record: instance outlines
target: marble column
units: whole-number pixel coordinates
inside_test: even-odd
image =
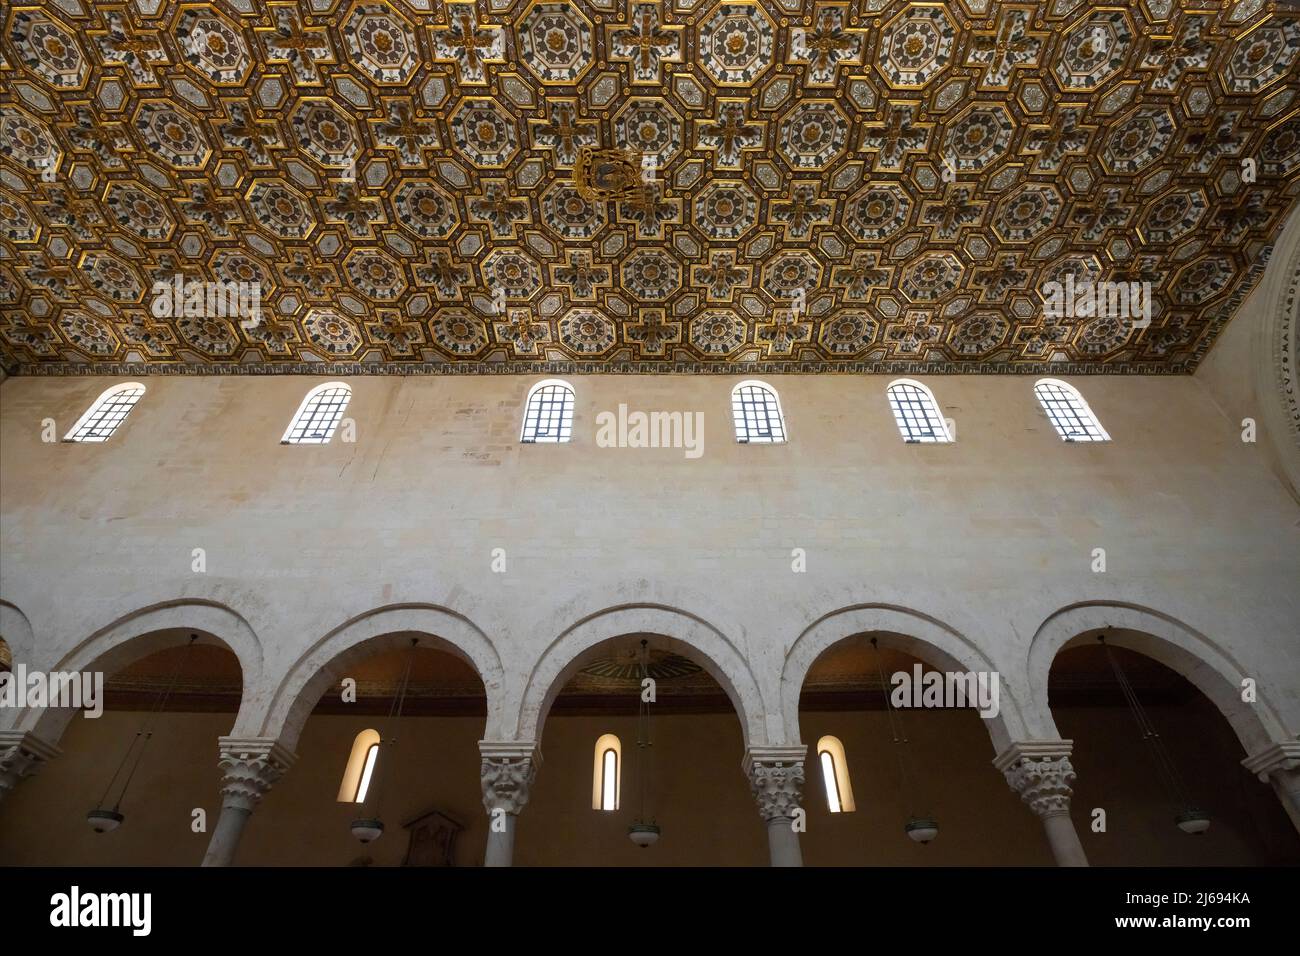
[[[23,779],[35,775],[45,763],[60,755],[61,750],[30,732],[12,730],[0,731],[0,802]]]
[[[507,867],[512,865],[515,830],[518,815],[527,803],[540,760],[536,741],[479,741],[481,758],[480,773],[483,803],[489,817],[489,823],[484,865],[490,867]]]
[[[219,741],[219,766],[223,774],[222,787],[222,810],[212,833],[202,867],[231,866],[248,819],[261,799],[292,765],[297,758],[273,739],[221,737]]]
[[[798,836],[794,827],[797,811],[801,810],[802,786],[805,781],[804,763],[807,747],[801,745],[796,747],[752,747],[747,751],[742,765],[767,828],[770,862],[772,866],[803,866]]]
[[[1069,759],[1072,748],[1072,740],[1015,742],[994,759],[994,765],[1003,772],[1010,786],[1042,821],[1052,853],[1058,866],[1088,866],[1088,861],[1069,813],[1072,788],[1076,775]]]
[[[1275,744],[1243,760],[1242,764],[1251,772],[1257,775],[1261,782],[1270,783],[1278,796],[1296,828],[1300,831],[1300,739]]]

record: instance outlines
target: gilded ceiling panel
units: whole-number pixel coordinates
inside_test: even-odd
[[[1135,3],[858,0],[211,0],[49,0],[5,5],[0,42],[0,363],[30,373],[188,370],[409,372],[632,371],[1188,372],[1255,282],[1300,187],[1300,17],[1264,0],[1139,0]]]

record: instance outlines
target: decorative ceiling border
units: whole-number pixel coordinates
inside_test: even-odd
[[[967,364],[950,362],[894,361],[823,363],[776,362],[772,361],[726,364],[712,362],[610,361],[600,363],[559,361],[529,363],[516,361],[470,362],[460,360],[443,362],[261,363],[32,363],[18,366],[10,375],[42,377],[59,376],[257,376],[290,375],[342,377],[358,376],[607,375],[717,375],[734,376],[808,374],[973,375],[1164,375],[1191,374],[1191,364],[1074,362],[1001,363]]]

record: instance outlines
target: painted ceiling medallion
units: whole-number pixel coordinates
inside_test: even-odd
[[[30,373],[279,372],[615,371],[1084,372],[1184,373],[1194,369],[1253,285],[1300,190],[1300,17],[1259,0],[1214,3],[937,0],[358,0],[149,0],[114,2],[16,0],[0,9],[0,365]],[[152,316],[149,290],[180,275],[187,281],[258,282],[265,320],[248,326],[222,316]],[[1151,323],[1044,314],[1043,288],[1063,282],[1150,282]]]

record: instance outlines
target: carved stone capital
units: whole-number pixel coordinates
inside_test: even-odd
[[[269,790],[294,763],[297,757],[272,738],[243,738],[223,737],[219,739],[220,752],[219,765],[223,775],[221,792],[223,797],[223,805],[251,812]]]
[[[1072,788],[1076,775],[1069,758],[1072,748],[1072,740],[1016,742],[995,758],[994,765],[1002,771],[1010,786],[1039,818],[1068,814]]]
[[[1274,744],[1267,748],[1242,760],[1242,765],[1250,772],[1257,775],[1260,782],[1268,782],[1270,777],[1276,774],[1280,775],[1300,768],[1300,739]]]
[[[805,781],[804,762],[806,746],[792,747],[753,747],[746,752],[742,765],[748,778],[761,815],[766,823],[792,819],[795,811],[801,807],[802,786]]]
[[[35,775],[44,763],[58,756],[61,752],[58,748],[29,732],[10,730],[0,732],[0,800],[13,789],[21,779]]]
[[[499,809],[511,815],[518,815],[528,800],[541,758],[534,741],[480,741],[479,746],[481,757],[480,773],[483,803],[489,815]]]

